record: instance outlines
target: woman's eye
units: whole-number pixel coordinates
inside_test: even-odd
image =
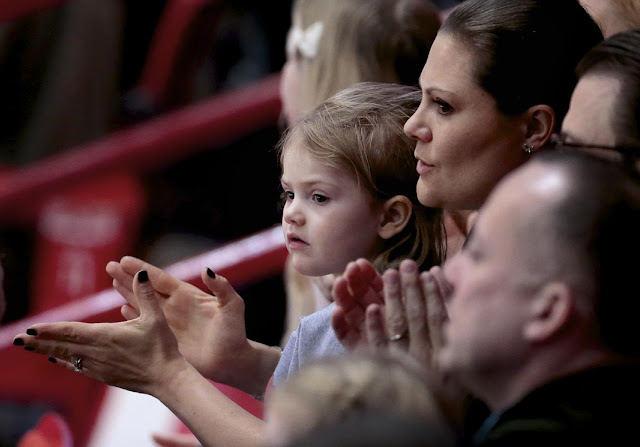
[[[327,197],[320,194],[313,194],[312,196],[312,200],[318,203],[323,203],[327,201],[328,199]]]
[[[446,102],[439,99],[434,99],[433,102],[437,105],[440,110],[440,113],[444,115],[451,113],[454,109],[447,103]]]

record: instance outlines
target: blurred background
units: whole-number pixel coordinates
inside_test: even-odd
[[[278,81],[290,19],[291,0],[264,1],[252,0],[142,0],[9,0],[0,2],[0,189],[0,249],[7,305],[3,318],[0,405],[0,445],[14,445],[17,439],[51,409],[68,419],[75,445],[88,445],[104,396],[104,389],[39,359],[37,363],[11,345],[10,333],[24,330],[29,318],[46,319],[118,320],[117,304],[96,305],[95,294],[112,286],[104,267],[108,261],[132,254],[164,268],[222,247],[278,225],[279,169],[273,148],[280,135]],[[280,342],[285,309],[281,270],[284,248],[276,243],[275,257],[254,267],[242,268],[242,258],[253,248],[235,250],[221,267],[245,299],[248,337],[274,346]],[[192,263],[176,275],[202,288],[199,272],[203,265]],[[111,445],[131,445],[119,443],[112,436]],[[226,265],[241,265],[225,272]],[[86,307],[69,307],[85,301]]]

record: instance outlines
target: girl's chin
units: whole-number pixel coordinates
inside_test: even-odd
[[[315,277],[320,277],[331,274],[336,273],[331,269],[325,268],[328,266],[322,266],[312,265],[311,263],[302,261],[297,261],[294,255],[292,262],[292,265],[296,272],[304,276]]]

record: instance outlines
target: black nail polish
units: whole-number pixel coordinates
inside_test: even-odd
[[[26,346],[23,348],[27,351],[35,351],[35,348],[30,346]]]
[[[57,360],[56,359],[52,357],[48,357],[48,361],[52,363],[57,363]]]
[[[148,274],[146,270],[142,270],[138,272],[138,279],[140,283],[144,283],[148,281]]]
[[[215,271],[214,273],[210,268],[207,268],[207,275],[211,278],[215,279],[216,277]]]
[[[26,333],[29,335],[35,336],[38,335],[37,331],[31,328],[30,328],[26,330]]]
[[[20,338],[17,338],[13,340],[13,344],[16,346],[23,346],[24,344],[24,340]]]

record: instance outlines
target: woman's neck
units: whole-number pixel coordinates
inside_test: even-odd
[[[473,224],[477,212],[473,210],[457,210],[453,211],[444,211],[443,217],[446,234],[446,259],[449,259],[460,251]]]

